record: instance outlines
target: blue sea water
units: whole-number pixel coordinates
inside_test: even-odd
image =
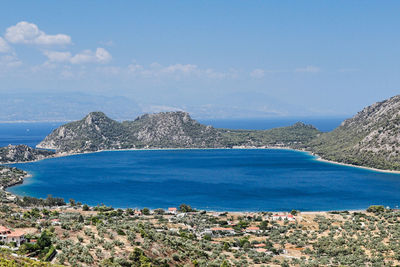
[[[372,204],[379,204],[395,207],[400,204],[400,175],[384,173],[316,161],[314,157],[306,153],[287,150],[163,150],[161,151],[129,151],[105,152],[72,156],[14,165],[31,173],[33,177],[25,180],[24,184],[8,189],[13,193],[38,197],[45,197],[49,194],[66,199],[72,198],[87,204],[96,205],[102,203],[116,207],[137,207],[162,208],[187,203],[198,209],[221,210],[318,210],[363,209]],[[61,123],[9,123],[0,125],[0,146],[11,144],[25,144],[34,146]],[[205,122],[216,127],[243,129],[265,129],[290,125],[297,121],[297,117],[285,120],[217,120]],[[330,130],[338,126],[341,120],[329,118],[317,120],[312,118],[301,120],[307,123],[311,123],[322,130]]]
[[[394,207],[400,204],[400,175],[383,173],[357,168],[316,161],[314,157],[306,153],[288,150],[238,149],[223,149],[219,150],[167,150],[102,152],[65,157],[14,165],[33,174],[33,178],[26,179],[23,185],[8,188],[13,194],[45,197],[50,194],[67,200],[71,198],[91,205],[104,204],[119,208],[134,207],[164,208],[185,203],[199,209],[218,210],[233,210],[272,211],[298,209],[304,211],[357,209],[364,209],[370,205],[377,204]]]
[[[45,122],[41,123],[0,123],[0,147],[4,147],[10,144],[13,145],[24,144],[33,147],[37,145],[46,136],[53,130],[62,124],[64,124],[60,122]]]

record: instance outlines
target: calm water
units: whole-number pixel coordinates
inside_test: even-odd
[[[186,203],[200,209],[221,210],[328,210],[365,208],[372,204],[381,204],[394,207],[400,203],[400,175],[380,173],[362,169],[331,164],[317,161],[307,153],[285,150],[165,150],[161,151],[131,151],[105,152],[50,159],[32,163],[14,165],[35,175],[22,185],[10,188],[11,192],[21,195],[29,195],[37,197],[45,197],[49,194],[67,199],[71,198],[92,205],[102,203],[116,207],[135,207],[164,208]]]
[[[44,123],[0,123],[0,147],[6,146],[10,144],[14,145],[23,144],[33,147],[35,146],[42,140],[54,129],[63,124],[64,123],[58,122],[48,122]]]

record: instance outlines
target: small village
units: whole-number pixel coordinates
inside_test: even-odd
[[[364,266],[391,266],[398,264],[400,248],[397,239],[400,234],[397,222],[400,217],[400,212],[396,210],[389,210],[379,206],[361,212],[300,212],[294,210],[290,212],[225,212],[197,211],[184,204],[164,209],[115,209],[105,206],[88,207],[72,200],[66,205],[55,207],[22,207],[15,204],[2,205],[0,209],[0,240],[3,260],[19,264],[28,262],[40,266],[278,266],[329,266],[333,265]]]

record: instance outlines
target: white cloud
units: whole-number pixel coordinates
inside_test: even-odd
[[[105,63],[109,62],[112,58],[111,54],[106,50],[103,48],[97,48],[95,52],[94,52],[90,50],[84,50],[84,51],[73,56],[70,60],[71,63],[74,64],[95,63]]]
[[[50,62],[66,62],[70,61],[71,57],[72,57],[70,52],[66,52],[52,51],[44,51],[44,53],[48,58]]]
[[[65,45],[71,43],[71,37],[67,35],[63,34],[49,35],[39,29],[37,25],[23,21],[13,26],[9,27],[6,31],[5,38],[11,43],[33,44],[42,45]]]
[[[251,77],[256,78],[263,78],[265,75],[265,71],[262,69],[254,69],[250,74]]]
[[[5,55],[1,57],[0,58],[0,66],[11,67],[11,68],[20,66],[23,63],[14,55]]]
[[[303,68],[298,68],[294,71],[296,72],[300,72],[313,73],[317,73],[321,71],[319,67],[311,66],[307,66]]]
[[[176,64],[168,66],[164,68],[163,67],[161,71],[165,73],[183,73],[187,74],[195,72],[198,70],[197,66],[192,64]]]
[[[97,48],[95,52],[89,50],[85,50],[80,53],[73,55],[69,52],[65,51],[64,52],[54,51],[43,51],[44,55],[47,56],[50,62],[64,62],[74,64],[97,63],[105,63],[109,62],[112,58],[111,54],[103,48]]]
[[[5,40],[1,37],[0,38],[0,53],[6,53],[11,51],[11,48]]]
[[[95,52],[96,61],[102,63],[106,63],[110,61],[111,61],[112,57],[111,55],[106,49],[102,48],[97,48],[96,53]]]

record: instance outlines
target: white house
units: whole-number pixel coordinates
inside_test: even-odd
[[[25,243],[25,233],[19,230],[12,231],[6,227],[2,226],[0,226],[0,241],[4,242],[4,243],[8,244],[12,242],[15,242],[17,246],[20,246],[24,241]]]
[[[177,212],[177,208],[175,207],[169,207],[168,209],[168,213],[172,214],[176,214]]]
[[[296,220],[294,216],[291,214],[276,214],[272,215],[272,220],[283,220],[294,221]]]
[[[247,233],[258,233],[260,232],[260,228],[258,227],[247,227],[244,231]]]

